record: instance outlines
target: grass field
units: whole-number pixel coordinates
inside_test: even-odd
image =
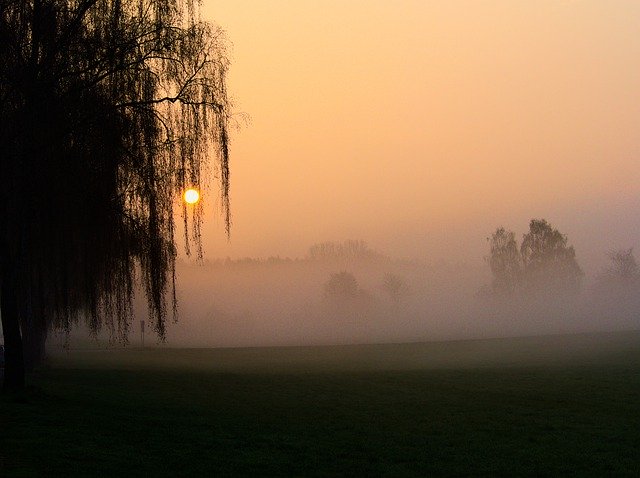
[[[640,332],[626,333],[413,344],[239,349],[145,349],[77,350],[53,355],[47,365],[30,376],[26,404],[4,398],[0,403],[0,476],[484,476],[640,476]]]

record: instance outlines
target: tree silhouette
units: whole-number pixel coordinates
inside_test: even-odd
[[[638,311],[640,307],[640,269],[633,253],[633,249],[622,249],[608,252],[609,265],[598,274],[592,288],[593,306],[595,310],[600,310],[608,320],[614,320],[626,322],[627,326],[637,327],[638,321]]]
[[[391,273],[387,273],[383,276],[382,287],[383,289],[395,305],[399,304],[401,299],[409,293],[409,288],[405,280],[401,276]]]
[[[583,273],[577,262],[573,246],[567,246],[568,239],[544,219],[531,219],[529,227],[529,232],[523,235],[523,239],[519,249],[513,232],[499,226],[489,239],[490,254],[487,258],[493,277],[489,294],[495,295],[509,296],[518,290],[527,293],[549,292],[574,293],[579,290]],[[483,292],[489,288],[483,288]]]
[[[358,284],[354,275],[349,272],[344,271],[331,274],[330,278],[324,285],[324,299],[337,303],[342,303],[347,302],[356,298],[358,294]]]
[[[634,290],[640,283],[640,269],[634,256],[633,249],[611,251],[608,255],[611,264],[596,277],[596,285],[600,288],[612,288]]]
[[[523,240],[520,248],[523,267],[523,279],[527,288],[531,291],[547,290],[548,291],[575,292],[579,290],[583,273],[577,262],[573,246],[567,246],[568,238],[553,228],[545,219],[532,219],[529,226],[529,232],[523,236]]]
[[[513,294],[519,284],[522,272],[522,263],[520,254],[514,232],[505,230],[506,229],[500,226],[492,235],[489,240],[490,246],[490,254],[487,259],[490,266],[493,277],[492,284],[492,289],[495,294],[509,295]]]
[[[35,356],[52,326],[68,331],[75,321],[84,318],[95,332],[104,324],[114,339],[126,340],[131,314],[131,302],[136,282],[143,286],[156,333],[164,340],[168,291],[173,291],[171,304],[175,314],[175,234],[174,211],[178,197],[187,186],[204,187],[211,149],[215,154],[221,201],[228,233],[230,227],[228,142],[229,106],[225,83],[228,64],[223,33],[200,20],[194,0],[0,0],[0,301],[6,358],[4,389],[22,388],[24,381],[22,334]],[[203,254],[200,244],[201,207],[181,205],[187,253],[193,241],[198,258]]]

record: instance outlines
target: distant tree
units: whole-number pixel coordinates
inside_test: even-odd
[[[489,240],[490,248],[490,254],[487,259],[493,276],[492,285],[492,291],[496,294],[511,295],[516,289],[520,282],[522,271],[522,262],[514,232],[505,230],[505,228],[501,227],[496,229]]]
[[[223,32],[199,20],[197,4],[194,0],[0,0],[0,303],[6,355],[4,388],[20,388],[24,385],[23,341],[34,355],[40,355],[48,330],[55,327],[68,331],[76,319],[84,317],[94,332],[105,324],[115,339],[126,340],[131,314],[131,300],[137,281],[141,282],[157,334],[164,340],[167,311],[166,294],[173,288],[172,306],[175,312],[175,231],[174,214],[176,201],[186,186],[202,187],[210,151],[216,151],[221,200],[229,228],[228,103],[225,83],[227,64]],[[190,216],[183,204],[185,243],[195,241],[197,255],[201,255],[200,241],[201,207],[192,207]]]
[[[338,303],[343,303],[355,299],[358,295],[359,290],[357,281],[354,275],[349,272],[343,271],[341,272],[332,274],[327,282],[325,282],[323,289],[323,295],[326,301],[327,300]]]
[[[611,251],[608,255],[610,263],[597,275],[591,291],[592,306],[595,313],[600,312],[604,319],[624,323],[628,327],[637,327],[640,308],[640,269],[634,256],[632,249]]]
[[[398,305],[403,297],[405,297],[409,292],[409,288],[405,280],[401,276],[391,273],[387,273],[383,276],[382,287],[389,297],[394,304]]]
[[[628,289],[636,287],[640,285],[640,269],[634,256],[632,249],[612,251],[608,255],[611,264],[597,276],[596,281],[599,286]]]
[[[564,292],[577,292],[580,287],[583,273],[577,262],[574,247],[568,245],[567,237],[554,228],[545,219],[532,219],[529,226],[529,232],[523,236],[523,240],[520,248],[524,286],[530,291],[553,290]]]

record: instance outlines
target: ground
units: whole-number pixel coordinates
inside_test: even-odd
[[[418,344],[240,349],[143,349],[77,350],[53,355],[46,366],[31,375],[25,401],[6,396],[0,403],[0,476],[479,476],[483,475],[524,476],[556,475],[587,476],[640,476],[640,332]]]

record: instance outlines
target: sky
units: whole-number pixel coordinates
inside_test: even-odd
[[[545,218],[567,236],[587,274],[603,266],[608,250],[640,246],[640,1],[537,0],[365,0],[203,0],[203,17],[223,27],[230,42],[229,88],[239,128],[233,131],[231,150],[231,203],[234,225],[228,242],[220,214],[207,214],[204,235],[205,257],[233,257],[303,256],[311,244],[328,240],[363,239],[376,249],[391,256],[453,262],[481,262],[488,251],[486,238],[500,225],[523,235],[531,218]],[[217,210],[215,201],[208,200],[209,211]]]

